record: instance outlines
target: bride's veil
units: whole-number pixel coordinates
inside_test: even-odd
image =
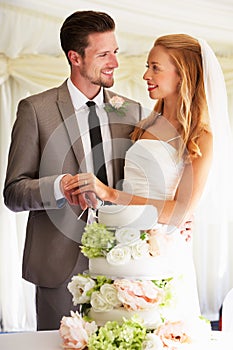
[[[209,199],[208,205],[212,207],[212,220],[220,219],[221,220],[228,220],[233,218],[231,201],[233,200],[233,145],[230,122],[229,120],[228,109],[227,95],[223,73],[219,63],[213,51],[204,39],[198,39],[201,48],[204,80],[205,91],[213,138],[213,161],[205,193]]]
[[[213,312],[213,304],[216,312],[218,312],[224,296],[230,287],[229,262],[232,255],[231,250],[231,234],[233,222],[232,202],[233,198],[233,145],[228,110],[227,96],[224,78],[220,65],[214,53],[208,44],[203,40],[198,40],[201,46],[204,78],[205,91],[213,136],[213,162],[204,193],[196,211],[194,229],[194,246],[197,245],[194,251],[194,259],[196,250],[199,253],[195,260],[199,278],[199,292],[202,294],[201,307],[203,314]],[[205,292],[211,287],[211,293]]]

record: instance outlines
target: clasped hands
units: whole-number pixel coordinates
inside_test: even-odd
[[[60,182],[60,188],[64,196],[68,202],[72,205],[80,205],[81,209],[85,210],[88,208],[98,209],[99,205],[99,199],[104,200],[103,195],[104,197],[104,191],[101,190],[102,186],[108,188],[100,181],[96,178],[94,174],[88,173],[82,173],[74,175],[68,174],[63,176]]]

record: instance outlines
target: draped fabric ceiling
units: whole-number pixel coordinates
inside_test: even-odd
[[[60,84],[69,74],[68,64],[60,48],[59,37],[60,26],[67,16],[78,9],[90,9],[108,12],[115,19],[117,26],[116,30],[119,47],[119,59],[120,67],[116,72],[114,90],[140,101],[147,112],[154,104],[148,98],[145,84],[142,79],[148,52],[157,36],[169,33],[185,33],[206,39],[215,51],[223,70],[228,93],[231,126],[233,122],[233,0],[204,0],[188,1],[166,0],[162,1],[148,0],[143,2],[139,0],[97,1],[69,0],[0,0],[0,26],[1,30],[0,53],[0,160],[1,167],[0,178],[0,188],[2,194],[11,130],[18,101],[26,96]],[[35,329],[34,287],[21,279],[21,263],[25,232],[26,213],[11,213],[0,200],[0,318],[3,329],[7,331]],[[225,230],[220,232],[217,226],[211,228],[203,221],[197,225],[194,240],[194,254],[196,265],[201,307],[204,315],[213,320],[217,319],[219,308],[226,293],[233,286],[232,247],[232,239],[229,232],[233,230],[231,222],[225,222]]]

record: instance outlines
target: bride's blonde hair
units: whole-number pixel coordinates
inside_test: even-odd
[[[155,47],[159,45],[166,49],[170,57],[172,62],[176,68],[181,81],[179,87],[179,93],[176,107],[177,109],[177,120],[179,123],[180,127],[178,131],[183,139],[179,151],[180,156],[184,156],[186,160],[191,160],[201,155],[200,149],[198,145],[198,139],[203,132],[210,131],[208,113],[204,87],[201,48],[197,39],[185,34],[171,34],[169,35],[161,36],[155,41],[154,46]],[[154,123],[157,113],[152,113],[149,117],[141,121],[136,127],[131,136],[132,140],[137,140],[143,133],[146,129]],[[163,113],[163,99],[159,99],[154,107],[155,112]]]

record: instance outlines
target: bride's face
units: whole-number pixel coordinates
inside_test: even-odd
[[[155,99],[164,99],[177,97],[178,85],[180,82],[180,78],[173,63],[172,63],[169,55],[167,51],[161,46],[157,46],[152,48],[149,54],[147,64],[147,69],[144,74],[143,79],[147,81],[148,89],[150,98]]]

